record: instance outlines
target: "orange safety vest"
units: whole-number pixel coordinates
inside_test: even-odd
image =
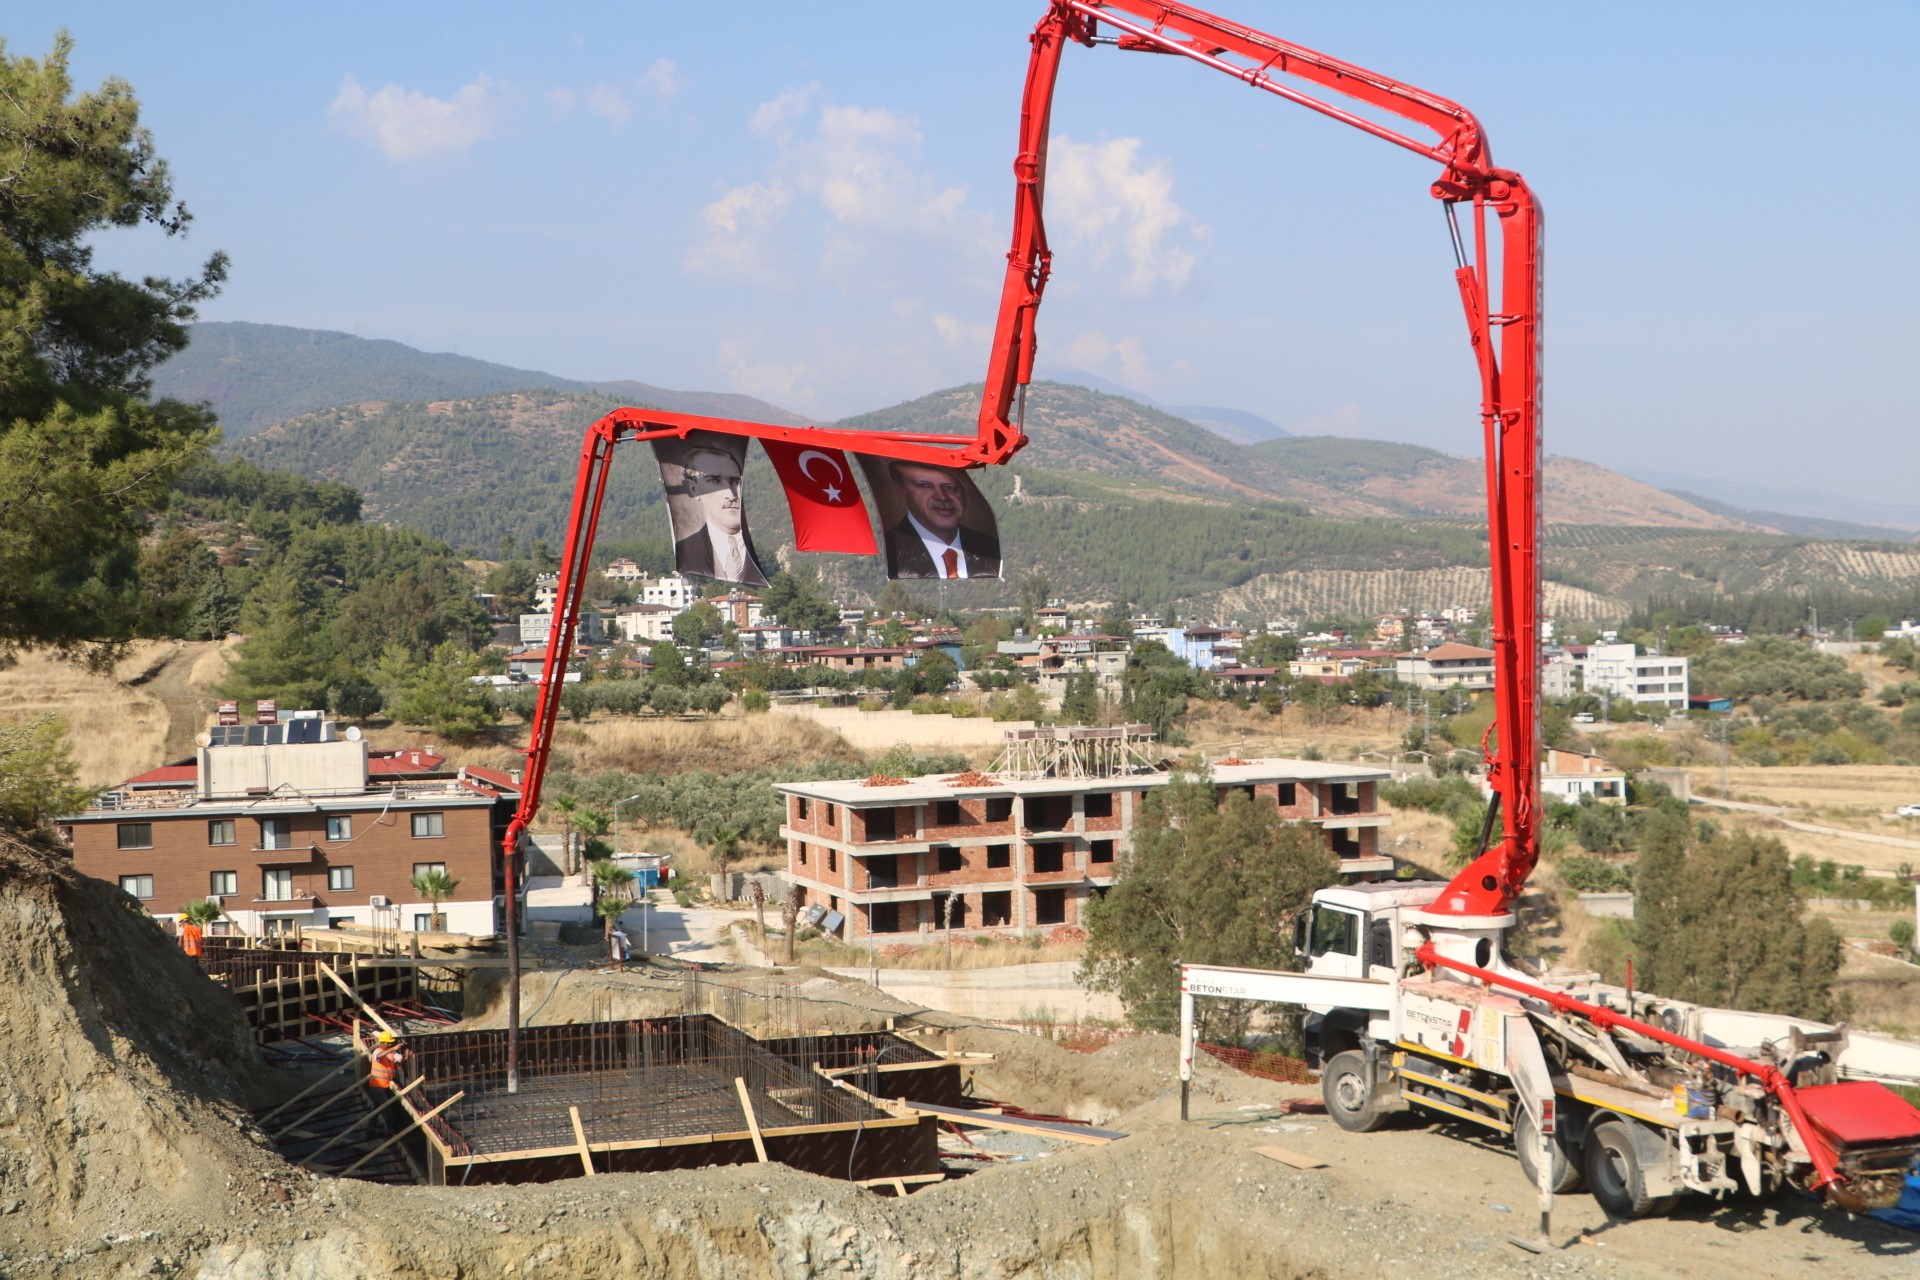
[[[369,1086],[376,1089],[391,1089],[395,1071],[400,1055],[400,1048],[396,1045],[376,1045],[370,1052],[370,1067]]]
[[[189,922],[183,924],[180,931],[180,939],[183,952],[190,957],[199,957],[202,953],[203,929],[196,924]]]

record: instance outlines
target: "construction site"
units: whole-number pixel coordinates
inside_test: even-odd
[[[1912,1276],[1920,1240],[1899,1211],[1920,1191],[1920,1044],[1748,1008],[1715,1008],[1536,964],[1518,946],[1528,882],[1541,857],[1541,222],[1538,203],[1519,172],[1498,167],[1464,106],[1178,3],[1053,0],[1030,39],[1012,243],[975,435],[799,427],[618,407],[592,423],[583,444],[523,771],[437,783],[432,811],[411,816],[407,840],[444,840],[465,811],[476,851],[474,917],[497,920],[497,933],[424,957],[418,948],[286,928],[294,867],[319,848],[293,839],[292,819],[254,812],[264,863],[259,931],[175,940],[139,901],[141,874],[114,883],[76,871],[70,848],[0,830],[0,1277],[855,1277]],[[1488,802],[1450,880],[1417,876],[1379,853],[1374,770],[1280,772],[1232,755],[1200,766],[1191,804],[1162,829],[1257,805],[1291,831],[1313,822],[1322,875],[1271,920],[1264,969],[1154,960],[1178,993],[1093,1037],[1043,1018],[966,1018],[888,996],[844,971],[535,945],[525,892],[612,456],[617,445],[729,437],[739,452],[712,445],[680,482],[736,506],[746,444],[822,457],[850,477],[846,453],[904,465],[910,472],[1005,465],[1025,444],[1038,307],[1053,266],[1041,212],[1054,82],[1065,50],[1105,48],[1187,61],[1440,165],[1427,193],[1443,204],[1481,392],[1488,486],[1494,720],[1480,741]],[[967,854],[920,841],[927,828],[976,830],[983,878],[1020,849],[1034,917],[1001,914],[992,887],[973,902],[999,928],[1061,925],[1126,874],[1108,791],[1149,787],[1142,726],[1021,731],[1002,760],[1007,782],[970,771],[919,783],[875,772],[862,782],[787,784],[792,839],[813,839],[838,882],[814,881],[812,892],[859,888],[868,935],[897,930],[907,895],[964,872]],[[95,819],[102,845],[147,856],[160,802]],[[313,793],[240,783],[235,810],[320,817]],[[332,745],[357,803],[374,808],[357,731]],[[1272,1034],[1208,1043],[1206,1008],[1259,1006],[1238,1025]],[[239,848],[232,819],[185,803],[176,826]],[[1000,564],[954,540],[944,576]],[[449,881],[445,861],[413,861],[415,881]],[[362,857],[400,882],[401,855]],[[446,933],[437,892],[420,931]],[[792,883],[789,926],[810,902]]]

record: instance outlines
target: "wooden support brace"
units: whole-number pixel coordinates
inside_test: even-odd
[[[578,1146],[578,1151],[585,1175],[590,1177],[596,1174],[577,1105],[569,1105],[569,1114]]]
[[[283,1137],[299,1127],[303,1123],[335,1103],[362,1088],[361,1082],[357,1079],[344,1089],[322,1101],[294,1121],[269,1136],[271,1140],[277,1142]]]
[[[323,962],[318,965],[319,972],[331,980],[350,997],[353,1002],[363,1010],[371,1021],[388,1033],[398,1035],[394,1027],[360,997],[358,993],[330,967]]]
[[[416,1128],[423,1125],[464,1097],[464,1091],[461,1091],[418,1118],[411,1124],[368,1153],[352,1165],[340,1171],[338,1176],[346,1176],[356,1171],[374,1157],[384,1151]]]
[[[769,1159],[759,1124],[752,1105],[748,1089],[742,1077],[736,1077],[735,1082],[758,1161],[764,1165]]]
[[[424,1082],[424,1077],[413,1080],[401,1089],[393,1092],[393,1096],[335,1135],[319,1148],[298,1162],[302,1167],[310,1167],[319,1156],[370,1122]]]
[[[269,1121],[310,1095],[342,1073],[357,1066],[357,1059],[349,1058],[326,1075],[283,1103],[258,1118],[258,1122],[263,1126]]]

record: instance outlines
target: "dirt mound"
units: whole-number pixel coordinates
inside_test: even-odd
[[[138,907],[112,886],[76,874],[64,856],[0,831],[0,1061],[0,1209],[13,1258],[37,1245],[56,1255],[69,1245],[110,1233],[275,1209],[289,1200],[294,1174],[257,1140],[239,1103],[269,1086],[259,1075],[252,1040],[236,1001],[200,976]]]

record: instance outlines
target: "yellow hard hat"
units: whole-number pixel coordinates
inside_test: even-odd
[[[188,914],[184,912],[178,914],[177,919],[182,922],[187,922],[190,918]]]
[[[384,1044],[394,1043],[396,1039],[393,1033],[384,1030],[379,1032],[376,1037],[377,1041]]]

